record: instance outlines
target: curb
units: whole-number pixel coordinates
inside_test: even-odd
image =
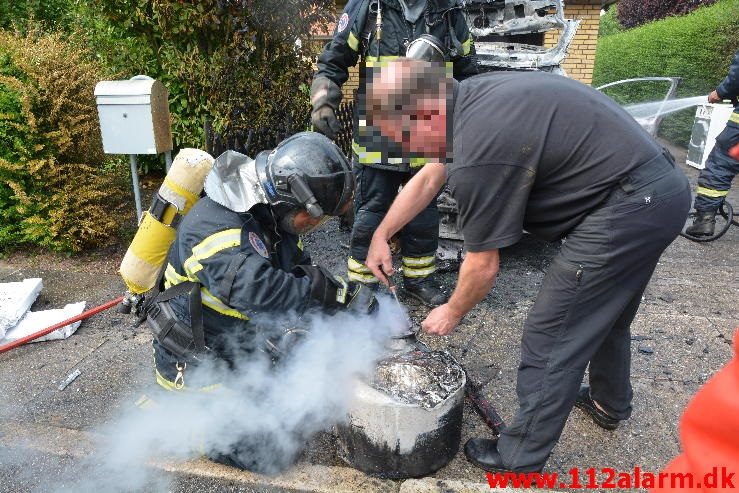
[[[221,480],[262,491],[328,493],[351,493],[359,491],[369,493],[477,493],[495,491],[528,492],[532,490],[504,488],[491,489],[487,484],[452,480],[440,480],[435,478],[411,479],[400,482],[375,478],[349,467],[329,466],[299,463],[284,473],[276,476],[265,476],[218,464],[206,459],[178,460],[149,460],[148,467],[176,475],[184,475],[213,480]],[[27,449],[52,456],[82,458],[93,454],[96,449],[94,443],[104,436],[91,432],[40,424],[6,421],[0,423],[0,447]]]

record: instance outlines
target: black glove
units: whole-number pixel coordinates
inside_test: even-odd
[[[311,282],[311,288],[310,297],[323,307],[324,311],[331,314],[339,310],[348,310],[363,314],[370,314],[377,310],[378,304],[374,295],[364,284],[352,282],[348,283],[338,276],[334,276],[324,267],[312,265],[295,267],[293,273],[298,277],[308,277]]]
[[[346,302],[344,306],[346,310],[353,311],[362,314],[372,314],[377,311],[379,306],[376,298],[372,290],[362,283],[354,282],[349,282]]]
[[[327,77],[318,77],[313,82],[311,88],[311,101],[312,107],[311,118],[314,129],[330,138],[334,141],[342,128],[336,116],[336,113],[342,98],[341,88]]]

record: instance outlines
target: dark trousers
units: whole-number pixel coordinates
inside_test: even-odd
[[[350,257],[360,264],[365,261],[372,236],[387,212],[398,193],[399,187],[407,182],[412,177],[412,173],[374,168],[354,163],[354,172],[356,179],[356,188],[354,200],[354,209],[355,215],[350,247]],[[433,272],[438,244],[439,215],[435,199],[401,230],[399,236],[402,254],[404,258],[404,271],[406,275],[416,273],[412,277],[423,278],[425,273]],[[349,261],[350,278],[362,281],[361,275],[372,276],[366,268]],[[354,267],[357,278],[352,277]]]
[[[543,466],[560,436],[577,395],[586,368],[589,364],[592,396],[613,417],[624,420],[630,416],[632,393],[630,382],[630,326],[639,306],[642,294],[662,253],[683,227],[690,205],[690,191],[687,179],[669,158],[661,156],[634,171],[617,186],[605,202],[587,216],[567,237],[560,252],[553,261],[545,277],[536,301],[525,321],[517,381],[519,409],[513,421],[501,434],[497,447],[505,463],[512,470],[536,470]]]
[[[720,133],[712,150],[706,162],[706,167],[699,173],[698,188],[694,206],[697,212],[711,212],[715,213],[727,195],[733,180],[739,172],[739,160],[731,157],[728,153],[731,148],[739,145],[739,123],[729,122],[724,130]]]

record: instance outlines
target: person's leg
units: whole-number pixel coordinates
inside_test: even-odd
[[[616,356],[624,356],[624,346],[628,339],[628,327],[638,306],[638,301],[662,252],[675,238],[683,225],[689,206],[690,195],[687,180],[677,169],[666,176],[631,192],[618,194],[603,207],[590,215],[572,232],[547,273],[537,300],[525,324],[517,386],[520,408],[510,427],[502,432],[498,444],[498,450],[505,466],[514,470],[535,470],[542,467],[560,435],[578,392],[585,368],[616,327],[620,333],[613,336],[622,349]],[[628,374],[620,372],[618,389],[628,388]],[[625,402],[609,401],[614,407],[630,408],[630,400]],[[614,364],[627,368],[629,363],[621,361]]]
[[[687,234],[694,236],[713,236],[715,227],[715,216],[716,212],[728,193],[733,179],[739,172],[739,161],[728,154],[730,150],[739,143],[739,126],[729,123],[717,138],[716,143],[706,162],[706,167],[700,172],[694,207],[696,211],[696,216],[692,225],[686,230]]]
[[[356,164],[354,168],[356,183],[354,202],[355,215],[350,244],[350,256],[348,260],[348,276],[350,280],[370,284],[378,283],[377,279],[364,264],[372,236],[384,217],[398,191],[404,175],[398,172],[383,170]]]
[[[631,346],[630,327],[640,305],[643,290],[636,293],[626,307],[606,338],[591,359],[589,369],[590,398],[594,400],[599,408],[611,417],[620,420],[627,420],[631,414],[631,403],[633,395],[630,379]]]
[[[435,198],[431,203],[405,226],[400,233],[400,240],[403,264],[404,284],[406,292],[423,303],[430,306],[437,306],[446,302],[447,296],[434,275],[436,268],[436,252],[438,247],[439,229],[439,214]]]

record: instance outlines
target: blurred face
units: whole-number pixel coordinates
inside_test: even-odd
[[[402,145],[405,151],[421,154],[428,157],[442,157],[446,155],[447,138],[446,125],[447,121],[446,112],[446,99],[422,98],[417,101],[416,108],[395,118],[377,120],[373,122],[380,130],[383,135]]]

